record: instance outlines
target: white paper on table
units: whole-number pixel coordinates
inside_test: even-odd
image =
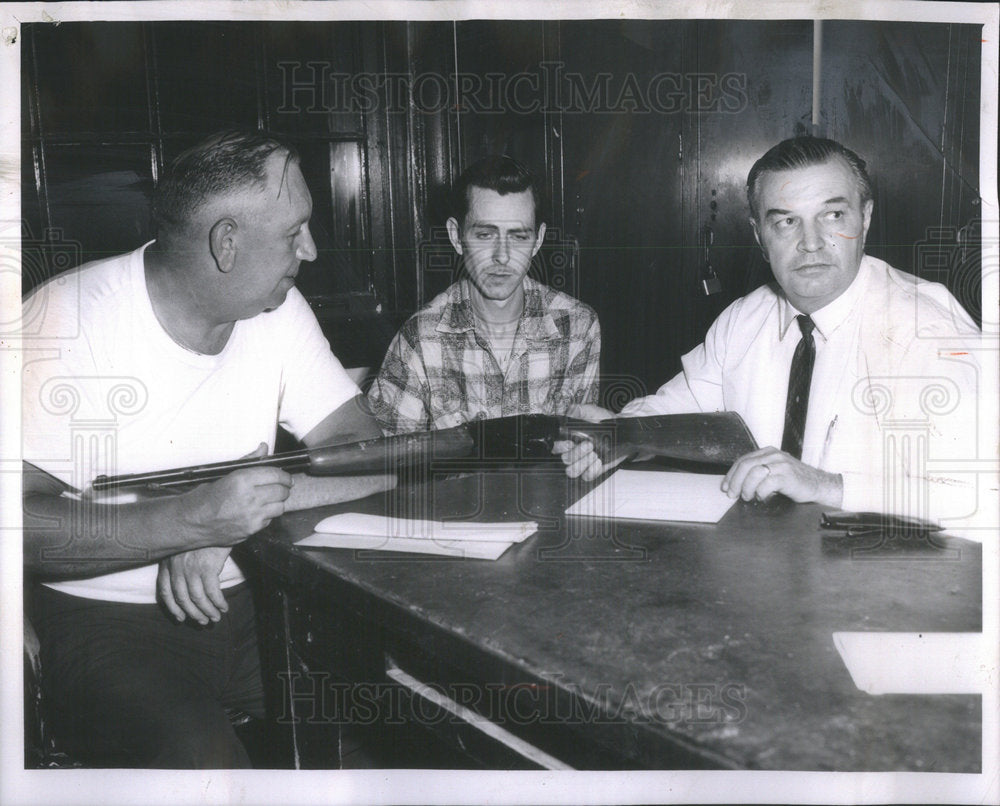
[[[495,560],[515,543],[512,541],[489,541],[483,540],[457,541],[432,540],[420,538],[404,538],[380,536],[324,533],[316,533],[296,543],[297,546],[405,552],[469,558]]]
[[[984,689],[982,662],[982,633],[947,633],[835,632],[831,637],[857,688],[869,694],[946,694],[981,693]]]
[[[735,502],[720,490],[723,476],[661,471],[619,470],[597,487],[566,510],[566,514],[590,517],[717,523]]]
[[[497,522],[491,523],[460,521],[450,522],[405,519],[355,513],[344,513],[326,518],[316,525],[314,534],[296,543],[301,546],[346,548],[410,552],[488,559],[496,559],[514,543],[520,542],[538,530],[535,522]]]
[[[495,542],[521,542],[537,530],[537,522],[486,522],[452,521],[448,522],[399,518],[357,513],[343,513],[325,518],[316,525],[315,532],[386,538],[404,538],[422,540],[452,542],[480,541]]]

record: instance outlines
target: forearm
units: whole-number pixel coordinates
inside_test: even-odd
[[[185,521],[181,495],[118,505],[102,504],[35,492],[24,497],[23,551],[25,568],[44,577],[88,576],[124,570],[149,564],[181,551],[211,545],[211,538],[189,524]]]
[[[373,415],[368,398],[360,393],[336,410],[302,439],[309,448],[355,443],[384,436],[379,424]]]
[[[303,474],[294,474],[292,487],[288,498],[285,502],[285,511],[289,512],[333,504],[363,498],[373,494],[395,488],[397,481],[395,475],[374,475],[331,477],[310,476]]]

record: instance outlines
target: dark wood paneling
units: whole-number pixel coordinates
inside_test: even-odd
[[[160,123],[163,133],[203,132],[226,128],[256,128],[258,124],[258,81],[256,59],[256,29],[252,24],[203,22],[199,23],[165,23],[152,28],[156,57],[155,83]]]
[[[545,115],[539,78],[543,75],[539,65],[544,59],[543,24],[539,21],[464,21],[455,26],[457,49],[457,75],[464,84],[458,85],[452,75],[450,109],[461,135],[460,163],[462,168],[489,154],[507,154],[529,165],[541,173],[546,173]],[[504,80],[493,83],[488,79],[489,74],[502,75]]]
[[[686,267],[685,288],[696,289],[706,258],[719,278],[721,290],[711,297],[697,291],[692,295],[681,353],[697,346],[711,322],[730,302],[771,279],[771,273],[756,244],[749,221],[750,213],[746,196],[746,177],[753,163],[771,147],[785,138],[808,133],[811,119],[812,23],[802,20],[777,22],[749,21],[698,21],[692,42],[694,73],[726,88],[718,106],[688,117],[688,140],[697,146],[685,191],[690,217],[685,236],[695,251]],[[706,256],[704,249],[706,236],[710,245]]]
[[[35,57],[28,75],[35,74],[38,83],[41,132],[49,134],[63,134],[145,132],[149,130],[149,103],[144,66],[146,43],[143,25],[139,23],[63,23],[58,25],[32,25],[35,42]]]
[[[457,261],[445,233],[445,223],[450,213],[450,187],[461,171],[459,116],[443,109],[431,114],[417,102],[408,106],[407,122],[411,137],[411,157],[413,169],[412,215],[416,223],[412,272],[405,268],[396,278],[398,307],[404,312],[403,304],[409,299],[417,308],[448,286],[456,277]],[[410,23],[407,27],[408,70],[422,82],[433,82],[432,75],[446,79],[455,72],[455,46],[456,26],[451,23]]]
[[[485,153],[508,152],[545,174],[551,237],[535,274],[597,308],[603,327],[604,402],[615,407],[669,379],[724,305],[770,278],[748,228],[743,182],[752,162],[779,139],[811,130],[812,23],[808,21],[589,21],[192,23],[72,23],[24,26],[22,190],[25,235],[43,243],[30,258],[25,290],[58,268],[45,263],[69,241],[86,258],[136,247],[151,235],[145,198],[164,163],[205,134],[223,125],[252,125],[289,137],[299,147],[316,206],[312,224],[321,257],[302,273],[302,284],[330,334],[366,364],[376,364],[399,321],[454,279],[457,265],[443,232],[449,187],[463,167]],[[870,250],[898,266],[947,283],[976,315],[981,284],[977,245],[978,185],[979,30],[969,25],[827,22],[825,29],[820,132],[841,139],[869,161],[878,187]],[[722,289],[709,297],[702,290],[706,260],[715,271]]]
[[[616,407],[632,397],[650,390],[670,375],[677,352],[677,326],[680,313],[689,306],[693,290],[678,288],[690,239],[684,228],[683,189],[686,171],[697,162],[695,143],[683,157],[684,113],[643,111],[619,99],[629,81],[644,89],[658,73],[682,74],[684,67],[684,44],[689,25],[682,23],[631,24],[588,21],[561,24],[561,53],[566,73],[561,94],[566,227],[580,242],[579,296],[597,309],[602,327],[602,368],[605,402]]]
[[[49,218],[62,232],[64,239],[79,242],[83,261],[97,260],[133,249],[153,236],[149,202],[153,186],[152,172],[153,156],[151,144],[96,144],[52,144],[45,147]]]
[[[322,137],[331,134],[360,134],[362,125],[358,106],[361,102],[350,79],[361,70],[360,23],[342,23],[289,22],[268,24],[259,26],[265,42],[264,59],[266,82],[265,124],[272,132],[300,136],[313,135]]]
[[[975,236],[975,221],[981,214],[979,194],[979,90],[980,26],[907,23],[867,23],[832,21],[824,23],[823,126],[829,136],[842,140],[867,160],[875,187],[875,203],[867,251],[901,269],[947,284],[974,316],[980,315],[981,275],[977,248],[966,255],[959,240]]]

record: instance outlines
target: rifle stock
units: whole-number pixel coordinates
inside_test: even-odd
[[[740,457],[758,448],[756,442],[741,417],[734,412],[676,414],[606,420],[598,423],[567,421],[563,432],[571,439],[588,438],[595,442],[595,448],[605,463],[626,456],[632,456],[640,452],[674,460],[729,467]]]
[[[363,441],[254,458],[136,474],[96,477],[91,486],[94,492],[140,487],[167,488],[215,480],[236,470],[257,467],[278,467],[291,472],[302,471],[321,476],[391,473],[400,468],[428,462],[465,458],[482,461],[516,461],[550,456],[554,441],[589,439],[605,461],[641,452],[680,460],[726,465],[757,447],[741,418],[733,412],[702,414],[686,414],[633,418],[617,418],[597,423],[552,415],[530,414],[475,421],[448,429],[369,439]]]

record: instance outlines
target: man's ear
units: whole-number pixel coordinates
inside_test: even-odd
[[[543,244],[546,231],[546,225],[543,221],[538,227],[535,243],[532,252],[532,257],[535,257]]]
[[[755,218],[752,215],[749,220],[753,231],[754,237],[762,254],[765,261],[769,263],[769,258],[761,240],[758,224]]]
[[[227,217],[219,220],[212,227],[209,234],[211,252],[216,265],[220,272],[227,273],[231,271],[235,265],[237,249],[236,242],[237,223],[231,218]]]
[[[446,224],[449,239],[453,247],[459,255],[463,255],[463,250],[460,236],[461,234],[459,225],[457,221],[454,217],[448,217]]]

